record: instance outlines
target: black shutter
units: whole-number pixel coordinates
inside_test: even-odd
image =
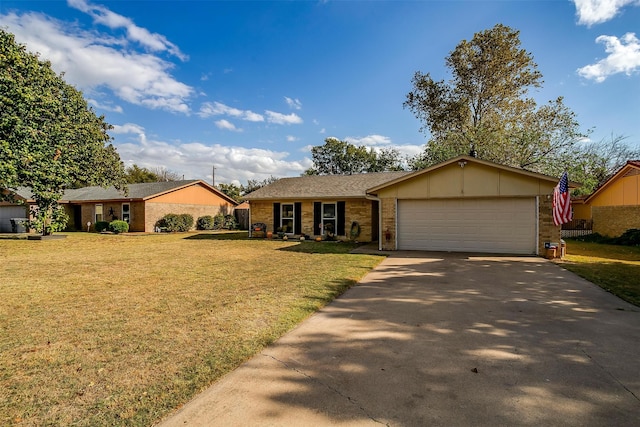
[[[280,226],[280,222],[281,216],[280,217],[281,212],[280,207],[280,203],[274,203],[273,206],[273,230],[275,233]]]
[[[313,231],[314,235],[320,235],[321,233],[320,228],[320,224],[322,220],[322,203],[320,202],[314,202],[314,216],[313,220],[314,222],[313,227]]]
[[[302,218],[301,220],[302,212],[302,203],[297,201],[294,205],[294,234],[302,234]]]
[[[337,219],[336,235],[340,236],[344,236],[345,234],[345,203],[344,201],[340,201],[338,202],[337,203],[337,216],[336,221]]]

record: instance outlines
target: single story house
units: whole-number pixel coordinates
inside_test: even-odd
[[[232,214],[237,202],[216,188],[201,180],[187,180],[185,181],[174,181],[128,184],[127,194],[112,187],[105,188],[97,186],[66,190],[59,204],[64,207],[69,219],[67,229],[76,231],[94,229],[95,223],[101,221],[123,220],[129,223],[129,230],[135,232],[153,232],[157,221],[167,214],[191,214],[195,220],[202,216],[209,215],[214,216],[219,213]],[[18,217],[29,218],[31,208],[36,208],[29,188],[19,188],[14,197],[23,202],[23,204],[0,203],[0,232],[12,232],[10,218]]]
[[[590,217],[593,222],[593,231],[606,236],[614,237],[619,236],[629,229],[640,229],[640,160],[630,160],[619,170],[590,195],[586,198],[584,203],[590,211]]]
[[[201,180],[188,180],[129,184],[127,195],[113,187],[105,188],[97,186],[66,190],[60,203],[64,204],[70,219],[68,228],[78,230],[86,230],[88,223],[94,224],[98,221],[111,221],[117,219],[129,222],[129,231],[144,232],[153,232],[157,221],[167,214],[190,214],[195,219],[207,215],[214,216],[219,213],[232,214],[237,202],[216,188]]]
[[[34,204],[30,190],[25,187],[20,187],[12,194],[16,202],[0,201],[0,233],[10,233],[15,231],[14,228],[15,224],[12,224],[12,220],[19,219],[28,219],[30,215],[30,206]]]
[[[392,172],[354,175],[308,176],[281,179],[245,196],[250,204],[251,223],[264,223],[273,231],[278,229],[291,234],[325,235],[328,227],[340,238],[349,240],[351,231],[356,224],[360,231],[357,241],[377,241],[380,250],[415,250],[531,254],[545,254],[545,243],[560,243],[560,227],[553,225],[552,212],[553,189],[560,179],[520,169],[509,167],[468,156],[460,156],[426,169],[414,172]]]

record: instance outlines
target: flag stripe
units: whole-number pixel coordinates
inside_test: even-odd
[[[557,226],[571,221],[572,217],[571,201],[570,198],[567,172],[565,171],[557,185],[554,189],[553,206],[553,216],[554,224]]]

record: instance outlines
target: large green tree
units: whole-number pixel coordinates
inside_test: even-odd
[[[395,170],[403,170],[402,160],[398,150],[391,148],[384,148],[378,151],[346,142],[333,137],[325,138],[325,145],[313,146],[311,150],[313,163],[313,167],[305,171],[305,175],[332,175],[341,174],[346,175],[351,174],[373,172],[379,172]]]
[[[21,186],[30,187],[38,208],[36,215],[36,225],[45,233],[56,230],[65,225],[64,215],[60,215],[58,203],[66,188],[81,185],[114,185],[121,189],[124,185],[124,168],[107,132],[111,127],[102,116],[98,117],[88,105],[81,92],[65,82],[62,75],[55,74],[48,61],[41,61],[37,55],[28,52],[25,46],[17,43],[13,35],[0,28],[0,188],[14,190]]]
[[[546,173],[560,162],[564,161],[577,142],[584,137],[573,112],[563,104],[562,96],[540,107],[528,96],[529,90],[542,86],[542,77],[530,53],[521,48],[519,32],[499,23],[491,29],[476,33],[471,41],[464,40],[453,50],[445,60],[452,77],[448,82],[434,80],[429,73],[416,72],[412,80],[413,89],[408,93],[404,104],[422,123],[421,130],[430,136],[423,153],[409,163],[416,170],[458,155],[472,153],[481,158],[512,166]]]

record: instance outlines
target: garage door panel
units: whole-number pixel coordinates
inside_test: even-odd
[[[0,206],[0,233],[7,233],[12,231],[12,226],[10,220],[12,218],[24,218],[26,214],[26,208],[23,206]]]
[[[399,200],[398,205],[398,249],[421,250],[508,253],[533,254],[536,250],[536,209],[535,198],[513,198],[511,199],[467,199],[445,200]]]

